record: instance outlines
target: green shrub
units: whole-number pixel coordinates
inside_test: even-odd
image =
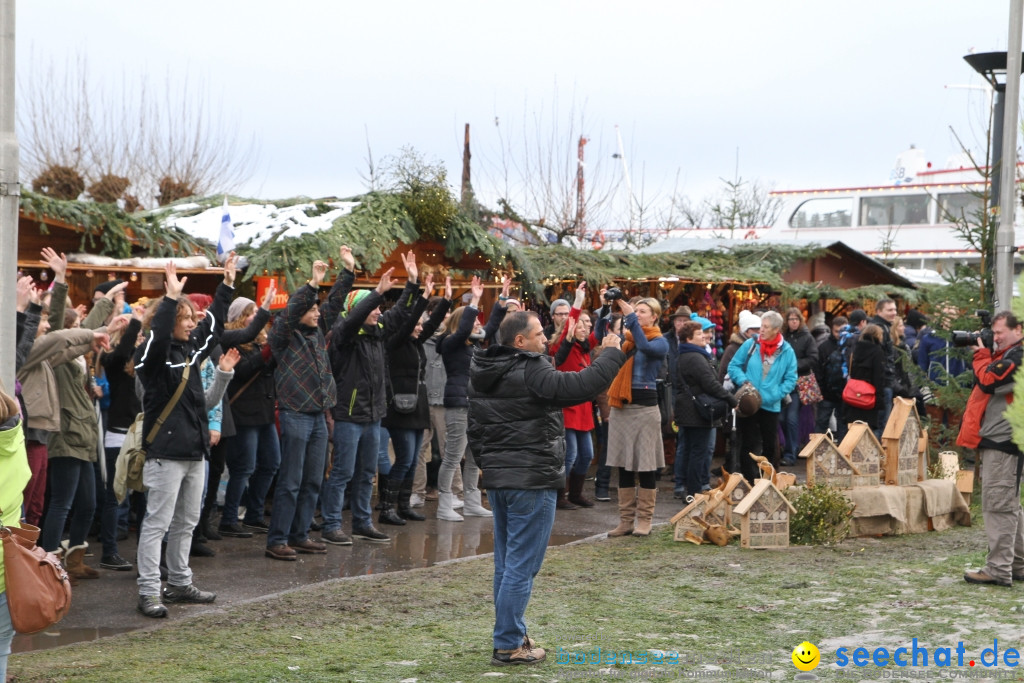
[[[840,490],[828,484],[819,484],[800,488],[786,489],[786,495],[796,509],[790,520],[790,543],[797,545],[825,545],[836,544],[845,539],[849,532],[850,522],[855,505],[846,498]]]

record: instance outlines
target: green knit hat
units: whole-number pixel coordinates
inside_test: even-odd
[[[343,306],[343,315],[347,316],[350,311],[364,298],[369,295],[369,291],[365,289],[353,289],[346,297]]]

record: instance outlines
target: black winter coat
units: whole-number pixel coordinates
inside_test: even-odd
[[[241,330],[225,331],[220,344],[225,349],[235,346],[241,355],[235,369],[235,374],[225,394],[224,401],[225,414],[230,413],[236,426],[260,426],[275,422],[275,406],[276,396],[274,370],[276,363],[268,351],[264,354],[265,345],[252,344],[248,350],[240,348],[257,337],[269,320],[271,314],[261,307],[256,309],[256,315],[252,324]],[[244,387],[246,387],[232,404],[231,399]],[[244,332],[246,338],[234,336],[235,332]],[[249,337],[254,327],[256,333]]]
[[[565,435],[562,409],[589,400],[609,387],[625,360],[625,355],[619,350],[607,348],[591,366],[579,372],[558,372],[547,355],[524,351],[508,346],[496,345],[476,354],[472,361],[468,419],[469,444],[483,473],[483,487],[489,489],[559,489],[565,487]]]
[[[474,307],[466,306],[455,332],[441,338],[436,346],[443,360],[447,377],[444,393],[444,407],[465,408],[468,404],[467,397],[471,363],[475,349],[479,348],[479,343],[469,343],[469,336],[472,332],[478,312]],[[484,328],[484,342],[489,341],[493,339],[506,313],[506,308],[499,303],[495,304],[490,317]]]
[[[817,345],[812,335],[805,326],[801,326],[796,332],[790,332],[787,326],[783,334],[784,339],[793,347],[797,361],[797,376],[808,375],[815,371],[818,365],[818,352]]]
[[[339,318],[332,329],[328,350],[333,374],[337,387],[338,403],[331,409],[334,420],[359,423],[375,422],[385,417],[389,396],[387,390],[387,360],[384,341],[396,334],[411,313],[419,288],[415,283],[407,282],[396,304],[382,314],[375,325],[364,325],[365,318],[385,301],[383,296],[372,290],[344,316]]]
[[[148,449],[147,457],[180,460],[203,460],[209,453],[208,413],[202,381],[200,365],[210,354],[223,331],[223,324],[234,289],[221,282],[205,315],[186,342],[176,341],[172,336],[176,321],[177,300],[164,297],[159,304],[151,325],[151,334],[135,353],[136,375],[144,388],[143,409],[145,414],[143,435],[147,435],[179,385],[185,366],[190,366],[189,377],[184,392]]]
[[[694,395],[703,393],[724,400],[733,408],[737,403],[735,396],[724,389],[718,379],[710,357],[692,344],[679,344],[679,353],[676,365],[676,375],[673,380],[674,398],[674,420],[679,427],[700,427],[705,428],[716,426],[701,417],[694,404]]]
[[[885,377],[885,353],[883,347],[868,339],[859,339],[854,346],[849,375],[849,379],[858,379],[867,381],[875,387],[876,399],[874,408],[867,410],[855,408],[849,405],[844,405],[844,419],[848,422],[860,420],[868,423],[872,429],[876,429],[883,401],[883,390],[886,386]]]
[[[430,420],[426,381],[427,360],[424,346],[435,332],[449,310],[451,302],[445,299],[438,305],[424,324],[418,337],[413,338],[412,334],[427,304],[427,300],[421,296],[416,300],[411,314],[402,327],[386,343],[390,384],[390,396],[397,394],[417,394],[419,399],[415,413],[400,413],[395,411],[393,401],[389,400],[386,414],[381,426],[392,429],[427,429],[430,425]]]

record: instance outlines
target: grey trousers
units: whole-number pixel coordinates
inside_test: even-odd
[[[443,405],[430,405],[430,427],[425,431],[422,444],[417,459],[413,488],[413,493],[424,496],[426,491],[427,479],[426,465],[432,456],[432,437],[436,433],[440,452],[444,455],[446,447],[446,430],[445,409]],[[462,494],[462,477],[460,469],[456,469],[453,476],[452,493]]]
[[[1013,574],[1024,575],[1024,516],[1016,483],[1017,457],[997,450],[981,449],[982,467],[982,508],[989,549],[985,569],[988,575],[1000,581],[1010,582]]]

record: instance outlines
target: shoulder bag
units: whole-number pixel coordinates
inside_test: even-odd
[[[417,364],[416,385],[417,391],[414,393],[395,393],[392,398],[392,406],[395,412],[402,414],[410,414],[416,412],[419,402],[419,393],[421,369],[419,353],[417,350]]]
[[[60,621],[69,609],[71,601],[70,579],[57,557],[36,545],[40,530],[35,526],[24,524],[21,528],[0,525],[6,581],[6,596],[14,631],[24,634],[36,633]]]
[[[116,483],[121,480],[123,474],[126,488],[141,492],[148,490],[143,483],[143,472],[148,448],[156,438],[160,429],[179,401],[188,381],[191,366],[186,363],[180,382],[171,398],[144,439],[139,438],[143,428],[145,413],[140,413],[131,426],[119,452],[115,472],[115,488],[119,488]],[[119,497],[118,502],[123,502],[124,497]]]
[[[809,405],[821,402],[823,398],[815,373],[811,372],[810,374],[798,376],[797,385],[798,394],[801,404],[805,405]]]
[[[852,407],[865,410],[870,410],[875,407],[876,399],[876,394],[874,385],[864,380],[850,378],[847,382],[842,394],[842,399],[844,403]]]
[[[729,411],[730,407],[727,401],[704,393],[695,394],[690,388],[687,382],[683,378],[681,373],[677,372],[678,377],[684,391],[690,395],[697,413],[702,419],[714,425],[724,420]]]

